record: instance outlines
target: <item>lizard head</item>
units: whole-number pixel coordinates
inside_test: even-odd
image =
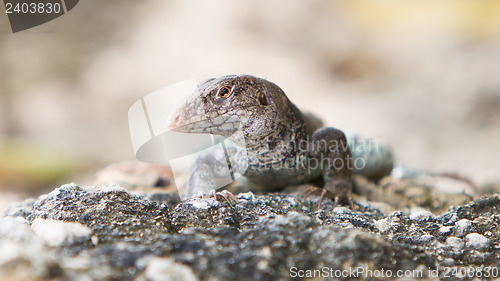
[[[286,122],[290,111],[290,102],[281,89],[276,85],[266,80],[248,75],[230,75],[206,80],[200,83],[194,93],[178,106],[176,110],[170,115],[169,128],[173,131],[188,133],[206,133],[220,135],[227,137],[239,130],[243,131],[246,138],[258,138],[268,135],[277,129],[280,122]]]

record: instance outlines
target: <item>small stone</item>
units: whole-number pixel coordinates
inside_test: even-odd
[[[451,236],[446,239],[446,245],[447,245],[455,250],[460,250],[464,247],[464,243],[462,239],[457,237]]]
[[[268,222],[278,225],[297,225],[300,223],[306,223],[311,222],[312,219],[308,216],[298,212],[294,211],[291,211],[284,215],[272,216],[267,217],[269,218],[262,217],[263,220],[270,219],[270,221]]]
[[[64,259],[61,261],[62,265],[63,268],[82,272],[86,271],[90,269],[92,265],[91,257],[87,255],[79,255],[81,256],[72,257],[68,257]]]
[[[191,268],[183,264],[177,262],[170,258],[166,258],[154,257],[148,262],[145,273],[147,280],[154,281],[197,281],[199,280]]]
[[[264,257],[266,259],[270,259],[272,256],[272,251],[270,247],[268,246],[266,246],[262,248],[259,252],[260,256]]]
[[[19,219],[8,217],[6,218],[0,218],[0,280],[44,280],[48,279],[49,273],[55,272],[52,279],[57,279],[63,276],[58,276],[56,272],[50,270],[58,270],[57,258],[54,252],[48,248],[42,239],[35,234],[30,226],[24,222],[24,219]]]
[[[91,238],[92,245],[93,243],[96,247],[99,243],[99,239],[98,236],[94,235],[92,235]]]
[[[246,193],[241,193],[236,196],[238,198],[236,199],[244,200],[252,202],[255,202],[256,200],[255,196],[253,192],[244,192]]]
[[[197,209],[205,209],[203,210],[209,209],[213,207],[217,207],[219,204],[220,203],[211,198],[206,198],[208,199],[202,198],[193,198],[189,200],[184,203],[190,205],[193,207]]]
[[[448,225],[450,225],[456,223],[458,221],[458,217],[456,213],[453,213],[446,223]]]
[[[269,269],[269,264],[267,260],[263,259],[264,260],[261,260],[257,263],[256,268],[261,271],[265,271]]]
[[[88,227],[80,223],[76,222],[69,222],[53,220],[41,219],[35,219],[32,224],[32,228],[34,232],[44,240],[48,245],[53,246],[57,246],[61,245],[65,243],[73,243],[79,241],[85,240],[89,238],[92,232]]]
[[[349,209],[345,207],[341,206],[338,206],[332,211],[336,214],[348,214],[353,212]]]
[[[5,212],[5,216],[9,216],[23,218],[27,218],[31,213],[33,209],[33,204],[36,200],[33,198],[28,198],[21,202],[18,202],[10,204]]]
[[[471,225],[471,221],[467,219],[461,219],[455,223],[455,235],[459,237],[462,237],[466,235],[470,230]]]
[[[15,218],[11,217],[4,218],[0,218],[0,238],[5,239],[11,239],[11,241],[20,242],[25,242],[31,239],[34,234],[26,220],[20,217]]]
[[[451,233],[453,227],[449,226],[441,226],[438,231],[439,231],[439,233],[443,235],[447,235],[447,234]]]
[[[428,243],[436,239],[435,238],[435,237],[429,234],[425,234],[421,236],[419,240],[421,241],[419,242],[426,244],[424,243]]]
[[[464,239],[466,243],[466,246],[472,248],[476,249],[483,250],[489,247],[490,245],[490,239],[478,233],[471,233],[466,235]]]
[[[421,221],[425,221],[433,217],[434,215],[430,212],[425,210],[419,209],[414,209],[416,210],[412,210],[412,212],[410,215],[410,219],[413,220],[421,222]]]
[[[454,266],[456,265],[456,261],[454,259],[450,258],[443,258],[440,262],[443,266],[447,266],[449,267]]]
[[[375,225],[380,232],[381,233],[383,233],[389,230],[391,226],[391,223],[389,219],[387,218],[383,218],[385,219],[381,219],[374,222],[375,224]]]

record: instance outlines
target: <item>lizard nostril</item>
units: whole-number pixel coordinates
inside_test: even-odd
[[[179,121],[180,115],[178,115],[174,118],[168,118],[170,119],[168,123],[168,127],[171,128],[176,128]]]

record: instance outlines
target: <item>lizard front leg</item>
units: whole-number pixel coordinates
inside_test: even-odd
[[[352,159],[351,152],[346,140],[344,133],[336,128],[329,127],[320,129],[314,132],[311,139],[308,143],[308,149],[311,159],[315,159],[320,166],[325,184],[324,188],[321,193],[321,198],[319,204],[325,195],[333,199],[336,206],[339,202],[347,201],[352,210],[352,200],[351,196],[352,186]]]
[[[232,181],[231,172],[231,167],[228,163],[225,151],[222,149],[213,149],[209,152],[203,153],[196,158],[191,168],[190,174],[187,181],[180,191],[181,198],[188,198],[213,194],[213,191],[231,182]]]

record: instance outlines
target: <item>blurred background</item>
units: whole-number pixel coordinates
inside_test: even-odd
[[[199,80],[229,74],[252,74],[277,83],[295,104],[323,118],[330,125],[366,136],[385,140],[392,145],[397,160],[411,167],[439,172],[457,172],[482,185],[500,181],[500,80],[500,1],[338,1],[316,0],[298,2],[253,0],[177,1],[106,1],[84,0],[67,14],[48,23],[16,34],[12,33],[6,15],[0,16],[0,212],[10,202],[51,190],[64,182],[90,183],[95,172],[111,163],[134,158],[127,124],[127,111],[136,100],[159,88],[191,78]]]

